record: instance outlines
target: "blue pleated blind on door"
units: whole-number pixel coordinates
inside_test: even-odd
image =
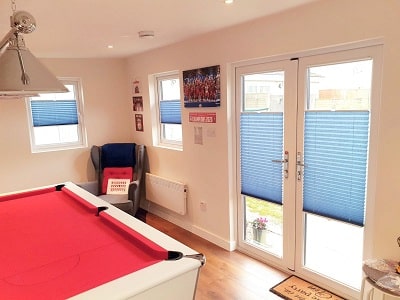
[[[36,100],[31,102],[31,107],[33,123],[33,127],[46,126],[65,125],[78,124],[77,108],[76,104],[76,100],[58,100],[54,101],[48,100]]]
[[[180,100],[162,100],[164,101],[160,101],[160,115],[161,123],[174,124],[181,124],[181,104]]]
[[[280,204],[282,203],[282,164],[272,162],[272,160],[278,160],[282,159],[283,147],[283,113],[242,113],[240,123],[241,146],[240,144],[241,158],[241,193],[245,195]]]
[[[303,188],[303,211],[312,213],[358,225],[364,225],[366,176],[369,130],[369,111],[352,111],[338,112],[334,111],[328,112],[314,111],[305,113],[304,160],[305,166]]]

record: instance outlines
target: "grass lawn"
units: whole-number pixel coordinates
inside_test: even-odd
[[[282,206],[277,204],[272,203],[267,201],[261,200],[254,198],[245,196],[246,202],[246,206],[248,211],[252,213],[256,214],[262,217],[267,217],[267,219],[276,224],[281,224],[282,222]]]

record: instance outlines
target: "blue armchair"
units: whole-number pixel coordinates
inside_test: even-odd
[[[96,180],[88,183],[78,184],[84,189],[97,196],[118,208],[134,216],[139,209],[141,196],[142,187],[145,151],[145,146],[132,143],[109,143],[102,146],[92,146],[91,151],[91,158],[96,174]],[[107,194],[107,184],[109,179],[129,179],[130,182],[127,194]]]

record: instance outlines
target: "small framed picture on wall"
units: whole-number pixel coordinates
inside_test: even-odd
[[[136,127],[136,131],[140,131],[142,132],[144,131],[143,124],[143,115],[141,114],[135,114],[135,121]]]
[[[137,80],[136,79],[133,83],[133,92],[134,94],[138,94],[142,91],[139,90],[141,90],[140,87],[140,82]]]
[[[143,111],[143,100],[142,96],[134,96],[132,97],[133,103],[133,110],[136,111]]]

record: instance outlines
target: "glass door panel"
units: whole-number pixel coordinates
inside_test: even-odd
[[[284,132],[291,127],[293,135],[295,126],[296,101],[293,101],[293,80],[296,69],[296,62],[286,61],[247,67],[240,70],[237,75],[237,82],[239,86],[237,93],[241,95],[238,120],[240,140],[238,150],[240,154],[240,177],[241,211],[242,223],[240,244],[242,248],[257,252],[261,255],[265,256],[281,265],[292,269],[294,265],[293,255],[288,255],[287,249],[293,248],[293,240],[288,238],[294,235],[294,222],[290,223],[284,220],[294,219],[294,211],[290,206],[295,201],[287,201],[286,197],[294,193],[287,191],[290,171],[294,172],[294,166],[289,166],[289,153],[294,144]],[[293,103],[289,106],[284,105],[289,99]],[[288,114],[293,114],[289,118]]]
[[[372,73],[372,59],[361,60],[307,67],[306,71],[307,93],[304,116],[304,134],[303,187],[304,237],[304,267],[308,269],[355,288],[359,288],[362,272],[364,212],[365,208],[369,135],[370,102]]]
[[[282,191],[283,181],[282,175],[283,131],[284,71],[268,72],[242,76],[244,89],[243,94],[243,104],[241,116],[241,159],[242,189],[245,211],[245,241],[277,256],[282,258]]]

